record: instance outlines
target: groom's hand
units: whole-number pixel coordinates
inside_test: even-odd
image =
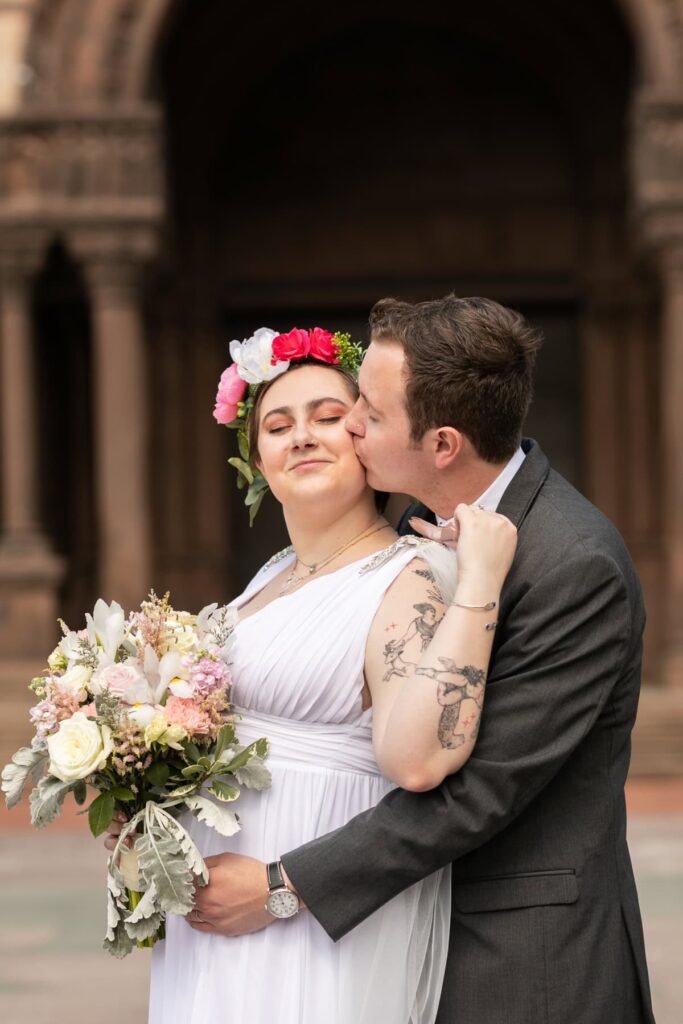
[[[209,872],[209,882],[205,887],[197,886],[195,894],[195,909],[185,918],[195,930],[228,936],[236,936],[260,930],[273,923],[275,919],[265,908],[268,891],[266,864],[253,858],[236,854],[227,853],[204,858]]]

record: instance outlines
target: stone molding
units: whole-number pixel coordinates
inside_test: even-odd
[[[683,241],[683,86],[679,90],[665,91],[643,88],[635,100],[632,127],[632,164],[633,208],[637,228],[642,240],[648,248],[667,249],[673,244],[677,248]]]
[[[165,211],[161,115],[155,104],[137,104],[124,107],[53,111],[25,111],[11,118],[0,119],[0,225],[39,223],[56,231],[71,225],[109,222],[123,224],[159,224]]]

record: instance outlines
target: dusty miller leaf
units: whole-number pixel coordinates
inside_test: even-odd
[[[185,803],[196,817],[223,836],[230,837],[240,830],[239,822],[236,814],[224,807],[219,806],[209,799],[201,796],[190,796],[185,798]]]
[[[236,770],[234,774],[239,784],[255,790],[260,791],[270,788],[272,784],[272,776],[270,771],[259,757],[254,756],[245,766]]]
[[[25,785],[29,778],[35,783],[47,757],[47,752],[34,750],[30,748],[22,747],[11,757],[11,762],[2,769],[2,791],[5,795],[6,804],[9,810],[19,802]]]
[[[160,910],[150,916],[134,922],[129,917],[125,923],[125,929],[127,934],[135,941],[141,941],[153,937],[158,931],[164,919],[164,915]]]
[[[107,922],[106,941],[114,942],[116,934],[116,927],[121,919],[121,915],[119,901],[122,895],[122,891],[117,881],[110,872],[107,879]]]
[[[192,909],[194,888],[193,879],[181,846],[175,837],[170,834],[166,828],[158,824],[148,824],[147,830],[137,841],[134,848],[138,854],[140,870],[148,886],[154,884],[158,894],[159,907],[166,912],[185,915]]]
[[[51,776],[47,776],[42,779],[30,794],[31,820],[33,826],[40,829],[50,822],[59,814],[64,798],[74,784],[70,782],[66,783]]]
[[[157,807],[155,812],[157,817],[161,817],[169,831],[177,840],[185,856],[190,870],[200,881],[202,885],[207,884],[209,879],[208,869],[200,852],[187,831],[176,819],[162,809]]]
[[[133,941],[126,931],[124,921],[119,920],[110,939],[109,933],[103,943],[103,948],[112,955],[118,959],[122,959],[132,951],[134,945]]]

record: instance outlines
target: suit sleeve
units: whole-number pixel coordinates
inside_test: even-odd
[[[527,588],[509,613],[488,683],[481,732],[473,754],[462,770],[428,793],[390,792],[379,804],[351,820],[346,825],[283,856],[284,867],[312,913],[332,938],[338,940],[397,893],[490,840],[520,814],[552,779],[592,727],[629,659],[636,659],[642,628],[634,628],[628,590],[618,566],[610,557],[582,551]]]

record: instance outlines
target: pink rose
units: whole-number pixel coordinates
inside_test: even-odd
[[[248,386],[246,382],[238,375],[238,365],[234,363],[222,372],[217,393],[213,415],[217,422],[224,425],[232,422],[237,416],[237,405],[243,398]]]
[[[273,339],[272,346],[273,357],[272,362],[298,360],[306,358],[310,353],[310,346],[309,331],[295,328],[287,334],[280,334]]]
[[[91,718],[97,718],[97,713],[96,706],[94,702],[89,703],[80,707],[80,711],[88,717]]]
[[[330,332],[318,327],[314,327],[309,333],[310,345],[310,355],[319,360],[331,364],[337,364],[339,360],[333,336]]]
[[[100,693],[105,689],[121,700],[129,704],[144,703],[148,702],[151,696],[151,688],[146,678],[135,665],[118,663],[104,668],[93,681],[90,686],[91,691],[96,694]]]

